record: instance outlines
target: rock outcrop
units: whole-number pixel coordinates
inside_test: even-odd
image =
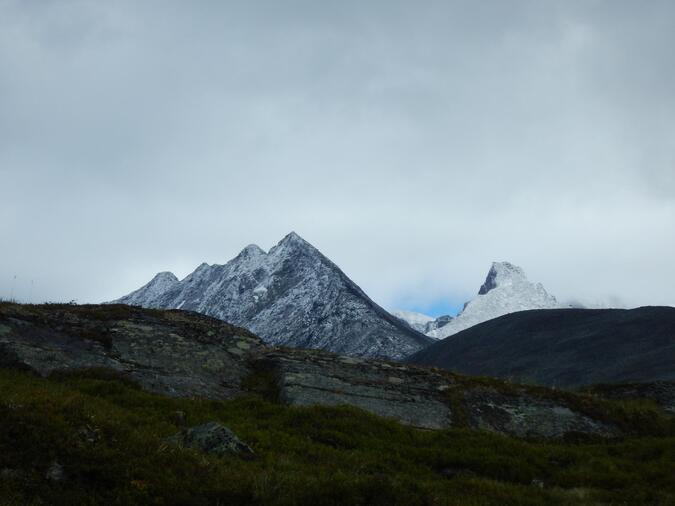
[[[406,424],[424,428],[444,428],[452,425],[452,413],[445,392],[450,386],[451,380],[443,375],[430,370],[408,367],[397,364],[304,350],[279,349],[263,352],[258,360],[264,360],[275,373],[281,401],[293,405],[352,405],[381,416],[395,419]]]
[[[573,408],[564,401],[536,396],[524,389],[515,388],[507,392],[488,387],[466,388],[462,393],[464,408],[467,414],[469,427],[518,436],[551,439],[561,438],[568,434],[591,434],[607,437],[618,436],[621,432],[617,427],[595,419]]]
[[[0,307],[0,362],[3,367],[19,367],[43,375],[88,368],[105,368],[132,379],[149,391],[175,396],[227,399],[254,391],[251,386],[266,378],[278,401],[295,406],[326,405],[349,405],[413,426],[426,429],[465,427],[492,431],[522,437],[559,438],[570,432],[614,437],[623,430],[609,418],[600,419],[595,411],[588,411],[577,395],[540,388],[523,387],[498,381],[473,379],[438,369],[332,354],[316,350],[265,347],[257,337],[248,331],[199,314],[173,310],[150,310],[119,305],[89,306],[60,305],[30,306],[2,303]],[[185,432],[181,437],[185,442],[201,440],[201,430]],[[174,417],[185,419],[179,411]]]
[[[294,405],[352,405],[378,415],[420,428],[433,429],[461,426],[524,437],[549,438],[560,438],[569,433],[593,434],[607,437],[620,435],[620,429],[582,412],[575,406],[573,394],[545,395],[542,390],[536,391],[523,387],[496,382],[494,386],[466,380],[440,370],[423,368],[379,361],[337,356],[303,350],[263,350],[258,360],[264,360],[277,377],[280,401]]]
[[[217,422],[210,422],[186,429],[166,439],[167,443],[183,447],[195,449],[215,456],[222,457],[235,455],[245,458],[251,457],[254,453],[252,449],[240,439],[228,428]]]
[[[241,380],[251,373],[243,357],[251,350],[262,346],[261,340],[246,329],[236,327],[216,319],[186,312],[148,310],[121,305],[87,306],[64,305],[24,306],[13,304],[0,304],[0,365],[30,369],[44,376],[56,371],[86,368],[107,368],[128,376],[149,391],[174,396],[197,396],[226,399],[241,393]]]

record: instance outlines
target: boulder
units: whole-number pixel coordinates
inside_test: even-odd
[[[251,457],[254,452],[247,444],[242,441],[227,427],[217,422],[209,422],[204,424],[186,429],[166,439],[167,443],[198,450],[208,454],[220,457],[235,455],[243,457]]]
[[[66,479],[66,474],[63,466],[56,461],[53,461],[50,465],[46,473],[45,478],[49,481],[56,482],[60,482]]]

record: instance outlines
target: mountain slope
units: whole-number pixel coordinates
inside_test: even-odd
[[[294,233],[290,233],[267,253],[255,245],[249,245],[234,259],[223,265],[202,264],[182,281],[169,282],[169,276],[163,275],[160,281],[153,280],[147,285],[115,302],[154,308],[172,308],[192,310],[249,328],[270,344],[304,348],[315,348],[349,355],[398,359],[415,352],[432,342],[430,338],[412,329],[376,304],[334,264],[310,244]]]
[[[394,310],[390,313],[397,318],[407,323],[409,326],[418,331],[424,333],[427,325],[435,320],[434,318],[424,314],[412,311],[402,310]]]
[[[510,313],[532,309],[549,309],[565,307],[556,301],[555,297],[548,294],[542,285],[533,283],[528,280],[522,268],[506,262],[494,262],[483,285],[479,289],[478,296],[466,303],[459,315],[447,324],[427,333],[431,337],[442,339],[485,321]]]
[[[159,272],[152,280],[142,287],[125,297],[127,305],[151,305],[156,303],[162,296],[165,293],[180,282],[172,272]]]
[[[631,310],[609,309],[565,309],[525,311],[506,315],[474,326],[429,347],[408,358],[407,362],[435,366],[467,374],[493,376],[546,385],[569,387],[603,383],[640,382],[675,379],[675,307],[643,307]]]
[[[431,337],[435,337],[430,333],[433,331],[439,329],[454,319],[448,315],[443,315],[436,318],[417,312],[404,310],[393,310],[390,314],[405,322],[414,329]]]

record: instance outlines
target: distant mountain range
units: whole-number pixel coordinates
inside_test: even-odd
[[[248,245],[235,258],[223,265],[204,263],[181,281],[172,272],[160,272],[146,285],[114,302],[153,308],[170,308],[192,310],[249,328],[271,344],[318,349],[357,356],[401,359],[422,349],[436,340],[445,338],[482,322],[510,313],[524,310],[564,307],[539,284],[531,283],[521,268],[507,262],[494,262],[476,297],[465,304],[463,310],[455,317],[444,315],[436,318],[412,311],[396,310],[390,314],[374,302],[332,262],[293,231],[267,253],[256,245]]]
[[[436,318],[417,312],[402,310],[393,310],[391,313],[396,317],[408,324],[409,326],[418,331],[431,336],[431,332],[449,323],[454,318],[449,315],[444,315]]]
[[[523,269],[508,262],[494,262],[491,267],[484,283],[480,288],[476,297],[465,304],[461,312],[454,318],[448,315],[435,318],[420,313],[402,310],[391,311],[395,316],[405,321],[413,328],[435,339],[443,339],[482,322],[510,313],[531,309],[549,309],[570,307],[559,303],[553,296],[548,294],[540,283],[533,283],[528,280]]]
[[[566,309],[532,310],[509,314],[472,326],[409,357],[406,362],[439,367],[467,374],[506,378],[518,382],[527,382],[560,387],[577,387],[590,384],[645,382],[664,380],[675,380],[675,307],[643,307],[631,310],[617,309]]]
[[[172,308],[196,311],[250,329],[270,344],[302,348],[313,348],[355,356],[400,359],[429,345],[433,340],[390,314],[374,302],[332,262],[310,244],[295,233],[290,233],[268,252],[255,245],[249,245],[236,257],[223,265],[203,264],[181,281],[169,272],[160,272],[147,285],[113,302],[152,308]]]

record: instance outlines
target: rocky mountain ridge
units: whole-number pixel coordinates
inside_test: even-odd
[[[179,281],[170,273],[159,273],[145,286],[113,302],[152,308],[170,308],[191,310],[251,329],[268,344],[318,349],[355,356],[399,359],[421,349],[431,343],[432,339],[406,325],[375,303],[331,261],[293,231],[267,252],[255,245],[246,246],[234,259],[223,265],[209,265],[204,263],[184,279]]]

